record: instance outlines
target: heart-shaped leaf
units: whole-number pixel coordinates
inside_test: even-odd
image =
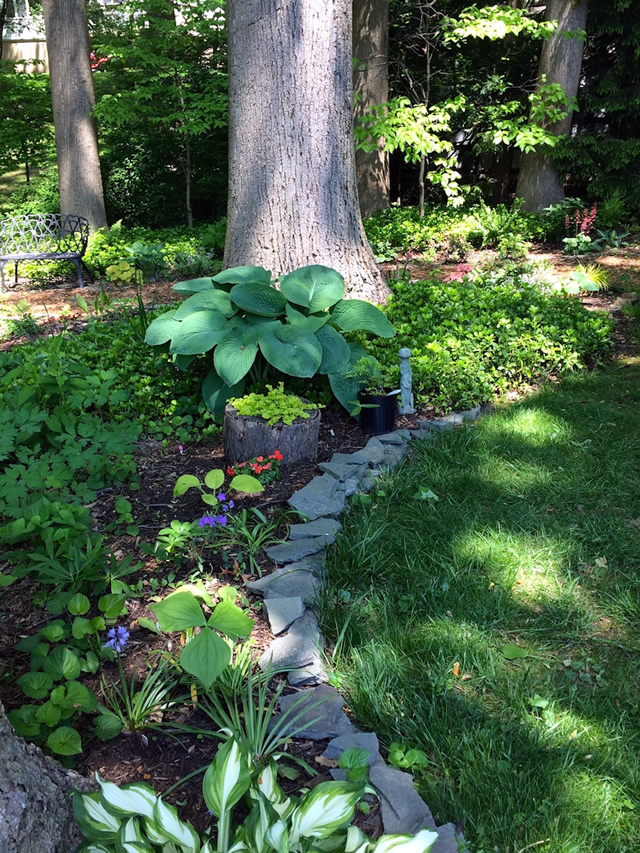
[[[184,647],[180,657],[180,663],[184,670],[199,680],[207,691],[231,661],[231,652],[229,646],[211,628],[205,627]]]
[[[321,265],[311,265],[294,271],[283,277],[280,284],[281,291],[286,298],[295,304],[304,306],[313,312],[326,310],[336,303],[343,299],[345,292],[345,285],[343,277],[335,270]]]

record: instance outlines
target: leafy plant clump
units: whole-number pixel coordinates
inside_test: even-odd
[[[548,375],[581,367],[607,355],[611,346],[611,320],[604,313],[587,311],[580,302],[562,295],[544,292],[532,274],[505,268],[463,277],[462,281],[444,282],[436,275],[422,282],[391,282],[393,295],[386,308],[387,316],[397,330],[398,338],[393,347],[381,341],[369,342],[368,349],[390,370],[397,369],[396,345],[410,347],[414,387],[418,402],[443,408],[466,407],[488,400],[496,393],[541,379]]]
[[[247,375],[252,380],[269,378],[270,374],[307,378],[322,374],[327,375],[334,395],[345,408],[354,395],[347,374],[350,368],[364,353],[362,346],[348,344],[343,334],[358,331],[389,338],[395,334],[392,325],[379,308],[362,300],[345,298],[345,282],[337,271],[319,264],[296,270],[282,277],[278,290],[271,280],[271,274],[261,267],[240,267],[226,270],[212,278],[201,278],[176,284],[173,289],[190,295],[178,308],[165,313],[149,325],[145,339],[148,344],[169,350],[179,367],[187,367],[197,355],[206,353],[211,367],[203,383],[203,398],[216,419],[222,421],[226,401],[243,395]]]
[[[320,409],[321,405],[302,400],[299,396],[284,393],[284,383],[280,383],[277,387],[266,385],[267,392],[263,394],[252,393],[240,398],[233,398],[228,401],[241,416],[257,416],[266,420],[268,424],[272,426],[279,422],[291,425],[297,418],[308,419],[310,415],[310,411]]]

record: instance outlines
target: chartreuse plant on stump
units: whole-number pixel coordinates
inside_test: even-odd
[[[384,835],[374,843],[356,827],[349,827],[356,805],[367,789],[363,782],[325,781],[298,797],[288,797],[277,783],[277,764],[272,758],[257,778],[253,772],[250,752],[240,740],[231,737],[218,751],[203,780],[203,797],[208,808],[217,821],[215,834],[210,830],[200,836],[191,825],[180,820],[176,808],[166,803],[146,783],[133,783],[121,787],[98,778],[99,792],[85,795],[75,794],[74,809],[76,820],[86,840],[77,850],[95,853],[115,853],[119,851],[170,851],[184,853],[306,853],[315,850],[338,850],[354,853],[427,853],[438,838],[437,833],[424,829],[416,835]],[[233,823],[233,809],[244,797],[250,810],[241,825]]]
[[[345,283],[338,271],[315,264],[284,275],[276,289],[269,272],[261,267],[240,267],[226,270],[212,278],[201,278],[176,284],[173,289],[190,296],[176,309],[169,311],[154,320],[147,329],[145,341],[152,346],[167,346],[179,367],[185,368],[200,354],[211,353],[212,366],[203,383],[203,395],[206,404],[217,420],[222,421],[226,400],[243,395],[247,375],[253,380],[268,377],[269,372],[304,378],[327,374],[333,393],[345,408],[357,392],[347,375],[353,364],[366,353],[361,346],[347,343],[342,333],[362,331],[389,338],[394,336],[394,329],[379,308],[362,300],[344,299]]]

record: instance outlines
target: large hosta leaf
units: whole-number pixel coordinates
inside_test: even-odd
[[[362,346],[355,344],[349,344],[350,354],[349,362],[343,372],[331,374],[328,376],[331,388],[338,401],[350,412],[354,409],[354,404],[357,399],[357,395],[362,386],[361,381],[353,377],[349,377],[346,375],[351,369],[362,357],[367,355],[366,351]]]
[[[153,320],[148,327],[145,336],[145,342],[151,346],[159,346],[169,341],[178,330],[180,326],[179,322],[174,319],[176,311],[172,309]]]
[[[342,335],[331,326],[325,325],[316,332],[315,336],[319,341],[322,347],[322,361],[320,366],[318,372],[322,374],[330,374],[341,373],[347,369],[350,361],[350,349],[348,344]]]
[[[190,315],[180,323],[180,327],[173,336],[170,349],[172,353],[190,355],[203,353],[209,350],[218,343],[228,330],[228,322],[224,315],[217,311],[205,310]]]
[[[375,306],[363,300],[351,299],[339,302],[333,309],[331,313],[331,321],[343,331],[351,331],[364,330],[380,336],[389,338],[394,336],[395,332],[392,325],[381,310]]]
[[[313,265],[298,269],[283,277],[280,286],[282,292],[287,299],[295,304],[309,308],[311,312],[322,311],[326,310],[336,303],[343,299],[345,291],[344,279],[336,270],[320,265]]]
[[[213,281],[211,277],[204,277],[177,283],[172,288],[177,292],[182,293],[193,294],[210,290],[214,287]]]
[[[245,384],[243,380],[230,387],[223,381],[214,368],[209,371],[202,385],[202,392],[204,401],[217,423],[222,423],[224,416],[224,410],[227,402],[230,398],[242,396],[244,392],[244,388]]]
[[[235,385],[247,374],[254,362],[259,348],[256,343],[251,341],[247,332],[241,328],[236,328],[228,331],[224,337],[219,341],[214,354],[214,366],[218,374],[228,386]],[[250,336],[255,337],[255,333]]]
[[[180,656],[180,663],[184,670],[197,678],[207,690],[230,662],[232,652],[226,642],[215,633],[211,628],[205,627],[186,645]]]
[[[286,304],[286,310],[287,320],[289,324],[304,329],[313,333],[324,326],[330,318],[329,312],[324,312],[320,314],[312,314],[308,316],[290,306],[292,305]]]
[[[271,284],[271,273],[263,268],[258,266],[241,266],[225,270],[213,277],[213,281],[221,285],[236,284],[246,282],[257,282],[267,284]]]
[[[236,312],[236,308],[232,306],[229,294],[221,290],[213,290],[209,290],[197,293],[185,300],[175,312],[175,319],[181,321],[193,313],[204,310],[211,310],[218,311],[226,317],[230,317]]]
[[[311,333],[289,325],[260,338],[259,342],[262,353],[268,362],[282,372],[297,377],[311,377],[317,372],[322,360],[322,348],[317,338]]]
[[[259,282],[245,282],[234,286],[229,294],[232,301],[242,310],[265,317],[275,317],[283,312],[287,301],[280,292],[270,285]]]

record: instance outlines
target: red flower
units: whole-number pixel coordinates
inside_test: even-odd
[[[271,463],[266,463],[262,466],[262,470],[270,470],[271,466]]]
[[[261,463],[262,462],[264,461],[264,457],[262,456],[258,456],[260,457],[256,457],[256,461]]]
[[[228,475],[234,475],[235,473],[234,469],[230,466],[228,468],[227,466],[227,471],[226,471]]]
[[[283,457],[283,456],[279,450],[276,450],[273,454],[278,461],[282,461]]]

